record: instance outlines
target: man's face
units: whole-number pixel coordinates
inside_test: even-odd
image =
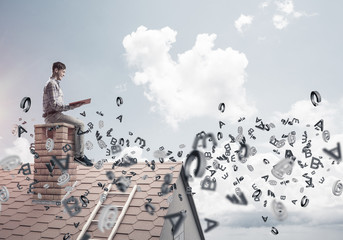
[[[55,75],[57,79],[57,80],[61,80],[65,75],[66,70],[64,69],[60,69],[62,70],[55,69]]]

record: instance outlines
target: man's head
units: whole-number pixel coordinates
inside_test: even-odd
[[[60,80],[64,77],[66,69],[66,68],[65,64],[64,64],[60,62],[55,62],[54,64],[53,62],[52,71],[52,77],[58,79],[56,80]]]

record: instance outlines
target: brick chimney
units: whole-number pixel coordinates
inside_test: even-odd
[[[35,158],[34,163],[34,180],[40,181],[35,184],[33,190],[35,193],[33,202],[47,201],[60,202],[66,193],[65,188],[68,186],[72,186],[76,179],[76,173],[77,163],[73,162],[74,155],[75,137],[74,133],[75,129],[73,125],[62,123],[55,123],[51,124],[45,124],[35,125],[35,151],[39,154],[39,158]],[[63,185],[58,185],[58,179],[63,173],[59,166],[55,162],[52,158],[61,159],[66,159],[69,153],[69,167],[67,171],[70,177],[69,181]],[[49,152],[46,147],[47,139],[50,144],[53,140],[53,149]],[[51,173],[46,164],[50,165]],[[60,161],[64,166],[65,161]]]

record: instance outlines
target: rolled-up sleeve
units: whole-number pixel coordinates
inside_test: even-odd
[[[61,96],[57,85],[50,81],[46,87],[46,92],[48,97],[48,101],[51,109],[55,110],[53,111],[58,111],[58,112],[70,110],[70,106],[69,105],[65,105],[63,102],[62,96]]]

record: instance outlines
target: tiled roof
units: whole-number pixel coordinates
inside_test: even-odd
[[[0,186],[6,186],[10,195],[9,201],[1,203],[0,220],[0,239],[62,239],[68,233],[71,237],[65,239],[76,239],[97,203],[104,190],[98,186],[99,182],[108,186],[111,182],[106,175],[106,171],[113,171],[116,178],[120,177],[126,170],[126,176],[132,176],[130,187],[125,191],[129,194],[135,184],[140,188],[135,194],[114,238],[119,240],[124,239],[159,239],[164,222],[164,217],[168,210],[163,209],[169,206],[168,197],[173,193],[169,193],[163,196],[158,196],[166,174],[171,173],[173,177],[172,184],[176,182],[180,175],[182,164],[181,162],[157,164],[154,171],[144,163],[140,163],[127,167],[116,167],[112,170],[112,163],[105,163],[102,169],[99,170],[78,165],[76,180],[79,182],[69,196],[74,196],[80,201],[80,196],[89,191],[87,196],[89,203],[86,207],[82,208],[80,213],[71,218],[62,206],[32,203],[33,195],[27,193],[29,186],[33,181],[33,164],[31,165],[32,175],[25,176],[21,173],[17,175],[18,169],[10,171],[0,170]],[[117,206],[124,206],[129,195],[108,195],[104,205],[110,204]],[[99,239],[110,234],[110,230],[105,231],[105,234],[100,232],[96,223],[92,223],[87,232],[93,238]],[[155,215],[150,215],[145,209],[146,198],[152,198],[151,202],[155,209]],[[120,192],[113,183],[111,192]],[[155,180],[157,175],[161,175],[161,179]],[[17,188],[18,183],[21,185],[22,189]],[[94,217],[97,219],[101,211]],[[118,216],[120,213],[120,208],[118,208]],[[131,172],[136,172],[134,176]],[[30,180],[26,179],[29,176]]]

